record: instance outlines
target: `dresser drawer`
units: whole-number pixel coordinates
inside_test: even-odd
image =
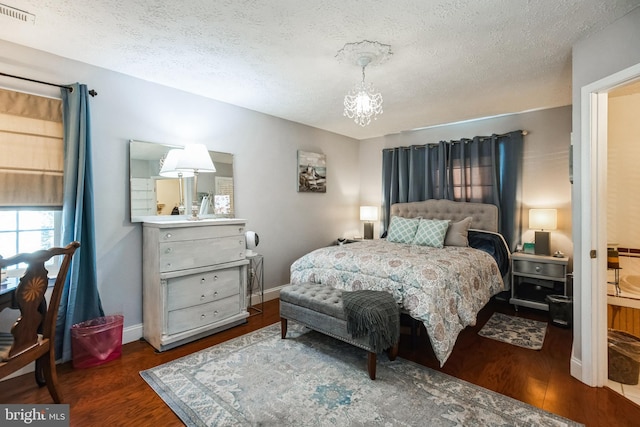
[[[169,279],[167,283],[167,307],[169,311],[187,307],[216,301],[240,293],[240,269],[236,267],[227,269],[210,271],[199,274],[190,275]]]
[[[159,230],[159,242],[193,241],[194,240],[236,236],[244,238],[245,231],[245,227],[241,225],[225,225],[221,226],[198,226],[182,228],[170,228]]]
[[[564,265],[560,264],[548,263],[525,260],[513,260],[513,273],[520,273],[558,278],[559,279],[564,279],[565,271]]]
[[[161,243],[159,245],[160,257],[160,271],[164,272],[187,269],[202,267],[241,260],[245,258],[246,249],[245,236],[231,236],[233,237],[212,238],[189,241],[180,241]]]
[[[223,320],[224,319],[240,312],[239,306],[240,302],[240,295],[237,294],[221,300],[182,309],[169,311],[168,313],[167,334],[174,334],[193,329]]]

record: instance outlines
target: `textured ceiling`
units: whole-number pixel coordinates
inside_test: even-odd
[[[640,4],[640,0],[407,0],[380,1],[334,0],[145,0],[0,0],[4,4],[35,14],[35,23],[24,23],[0,15],[0,39],[24,45],[168,86],[359,139],[383,135],[428,126],[526,110],[571,104],[571,46],[578,40],[610,24]],[[335,55],[346,43],[371,40],[390,45],[394,56],[381,66],[367,68],[367,82],[372,82],[384,96],[384,114],[364,129],[341,115],[344,94],[361,78],[359,67],[337,61]]]

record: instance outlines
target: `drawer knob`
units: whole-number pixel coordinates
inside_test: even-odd
[[[213,295],[214,295],[215,298],[218,294],[218,293],[216,290]]]
[[[201,294],[201,298],[200,296],[201,301],[205,299],[206,298],[204,294],[202,296]]]
[[[172,252],[172,248],[170,247],[166,249],[165,252],[166,253],[168,254]]]
[[[213,314],[216,315],[218,314],[217,309],[216,312],[215,310]]]
[[[172,234],[171,233],[167,233],[166,236],[167,240],[168,239],[172,237]]]
[[[201,278],[201,284],[203,284],[207,281],[206,280],[203,276],[203,278]]]
[[[535,271],[538,273],[540,273],[542,269],[541,268],[540,266],[535,266]]]
[[[214,275],[213,280],[216,281],[218,280],[218,276],[216,275]]]
[[[201,314],[201,320],[204,320],[206,318],[206,314]]]

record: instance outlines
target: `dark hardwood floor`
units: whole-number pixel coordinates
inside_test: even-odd
[[[422,340],[412,349],[409,335],[402,335],[399,356],[405,358],[590,426],[625,426],[640,425],[640,407],[607,388],[590,388],[569,375],[569,369],[572,335],[570,330],[549,326],[543,349],[539,351],[527,350],[480,337],[477,333],[494,311],[514,314],[513,308],[504,302],[492,301],[480,312],[477,325],[466,329],[460,335],[453,353],[443,368],[439,368],[430,346]],[[69,362],[58,366],[59,381],[66,402],[71,406],[71,426],[110,426],[183,425],[180,421],[139,375],[139,371],[158,365],[279,321],[277,300],[266,302],[264,313],[249,318],[248,323],[163,353],[156,353],[152,347],[142,340],[124,345],[122,358],[94,368],[74,370]],[[52,403],[46,388],[37,388],[32,373],[0,383],[0,403]],[[538,320],[547,320],[546,314],[532,310],[521,309],[518,315]]]

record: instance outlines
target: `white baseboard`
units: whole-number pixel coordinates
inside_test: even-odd
[[[29,364],[20,369],[5,377],[1,379],[0,378],[0,382],[13,378],[26,374],[31,373],[35,371],[35,362],[33,362]],[[34,379],[34,384],[35,382],[35,377]]]
[[[143,337],[143,324],[141,323],[139,324],[133,325],[123,328],[123,336],[122,343],[124,344],[136,341]]]
[[[583,382],[582,369],[582,365],[581,360],[576,358],[572,356],[570,362],[570,374],[575,378]]]
[[[278,287],[268,289],[264,291],[264,301],[268,301],[279,298],[279,295],[281,288],[288,285],[283,285]],[[253,300],[254,304],[255,302],[260,300],[260,295],[256,293],[255,293],[251,295],[252,302]]]

